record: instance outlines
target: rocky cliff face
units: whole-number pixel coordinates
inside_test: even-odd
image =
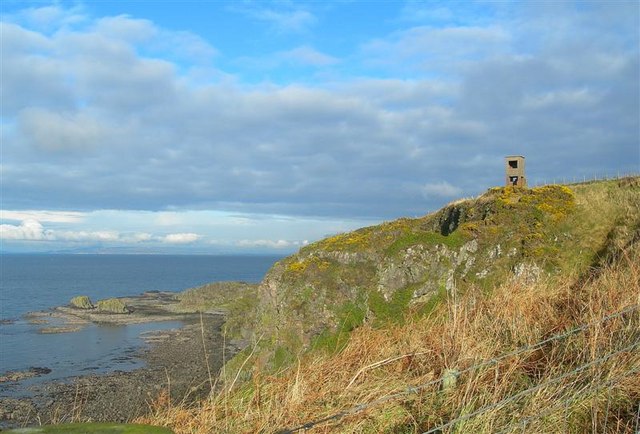
[[[560,271],[568,271],[578,275],[586,270],[613,239],[631,239],[640,229],[640,187],[636,177],[634,183],[611,182],[593,187],[586,185],[572,187],[551,186],[529,189],[508,187],[491,189],[479,198],[453,203],[435,213],[416,219],[401,219],[329,238],[306,247],[275,265],[260,286],[256,329],[263,333],[270,345],[282,354],[291,355],[300,349],[320,345],[340,345],[350,330],[365,322],[401,321],[407,313],[427,312],[433,304],[459,291],[488,290],[508,279],[534,280],[553,276]],[[599,203],[591,202],[596,192]],[[614,227],[617,235],[611,235]]]

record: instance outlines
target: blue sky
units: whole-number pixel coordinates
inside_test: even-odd
[[[636,1],[500,1],[338,1],[316,2],[290,1],[3,1],[1,7],[1,144],[2,207],[0,233],[3,251],[28,251],[226,253],[289,252],[325,236],[403,216],[421,216],[461,197],[473,196],[503,182],[503,156],[525,154],[530,184],[640,171],[639,6]]]

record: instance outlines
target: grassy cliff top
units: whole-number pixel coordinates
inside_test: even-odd
[[[640,400],[640,311],[640,177],[564,186],[553,185],[528,189],[507,187],[493,188],[477,198],[454,202],[424,217],[398,220],[327,238],[304,248],[273,266],[260,286],[253,306],[232,317],[236,328],[253,331],[253,343],[226,366],[219,380],[225,387],[197,406],[174,405],[144,420],[171,427],[178,433],[205,432],[274,432],[330,417],[313,428],[318,432],[403,433],[424,432],[443,424],[443,432],[617,432],[632,432]]]
[[[578,280],[588,274],[591,268],[608,259],[614,251],[632,239],[640,227],[640,179],[635,178],[571,185],[551,185],[533,188],[497,187],[476,198],[453,202],[438,211],[419,218],[404,218],[334,236],[312,244],[276,264],[267,275],[259,289],[260,299],[253,327],[261,331],[278,354],[276,365],[295,360],[298,349],[319,346],[341,348],[351,330],[366,322],[382,324],[388,321],[403,321],[409,312],[426,313],[448,293],[463,293],[473,287],[488,291],[514,277],[526,280],[562,276]]]
[[[440,211],[418,219],[404,219],[323,240],[276,264],[262,284],[258,318],[260,338],[220,378],[225,387],[199,406],[173,406],[145,420],[172,427],[178,433],[205,432],[277,432],[282,429],[315,427],[316,432],[372,433],[470,432],[479,433],[509,432],[554,433],[604,432],[621,433],[634,432],[640,396],[640,233],[640,181],[636,178],[570,186],[551,186],[528,190],[505,188],[492,189],[479,198],[451,204]],[[264,349],[275,347],[276,365],[267,364]],[[310,324],[324,327],[314,336]],[[287,353],[290,344],[299,345],[293,354]]]

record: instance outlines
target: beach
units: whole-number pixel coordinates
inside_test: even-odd
[[[84,421],[129,421],[150,411],[159,398],[164,403],[188,401],[204,397],[211,392],[215,379],[224,359],[232,357],[242,346],[241,342],[224,340],[220,330],[225,318],[222,312],[210,312],[202,314],[182,314],[171,311],[176,301],[169,294],[157,291],[151,291],[136,297],[127,297],[126,302],[133,312],[128,314],[104,314],[65,307],[57,308],[51,311],[35,313],[29,316],[42,320],[43,330],[50,326],[44,320],[53,318],[62,333],[74,333],[69,328],[86,326],[96,322],[102,325],[162,321],[181,321],[183,326],[172,329],[149,332],[141,336],[148,344],[133,352],[121,354],[125,358],[140,358],[144,363],[143,367],[129,371],[117,371],[105,374],[89,374],[61,380],[39,382],[31,386],[26,396],[0,398],[0,427],[16,427],[55,422]],[[40,369],[46,370],[46,359]]]

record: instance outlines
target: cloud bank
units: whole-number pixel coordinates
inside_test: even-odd
[[[458,196],[471,196],[502,182],[502,156],[512,154],[526,155],[530,184],[546,180],[638,171],[640,164],[638,4],[634,2],[527,4],[474,4],[460,10],[412,2],[397,11],[394,29],[334,50],[314,45],[313,32],[327,25],[327,15],[301,7],[246,4],[229,12],[271,25],[273,35],[298,35],[294,43],[254,57],[224,51],[198,34],[163,28],[150,20],[125,15],[93,17],[80,7],[45,6],[4,15],[0,28],[2,44],[2,178],[5,209],[94,210],[104,209],[161,212],[168,210],[222,210],[239,213],[377,220],[423,214]],[[2,225],[4,239],[98,239],[149,238],[167,243],[196,243],[209,238],[186,226],[171,234],[146,235],[154,230],[50,232],[40,226],[48,217],[17,218],[23,223]],[[239,234],[237,239],[273,247],[309,237],[276,237],[274,242],[257,236],[249,240]],[[237,65],[253,64],[275,77],[253,81],[251,72]],[[79,213],[49,218],[80,219]]]
[[[0,225],[0,240],[36,241],[88,242],[109,243],[113,243],[118,242],[128,244],[136,244],[156,241],[171,244],[188,244],[193,243],[199,239],[200,235],[193,233],[172,233],[164,235],[153,235],[145,232],[133,233],[121,233],[117,231],[72,231],[66,230],[46,229],[40,221],[33,219],[27,219],[16,225],[10,224],[4,224]]]

